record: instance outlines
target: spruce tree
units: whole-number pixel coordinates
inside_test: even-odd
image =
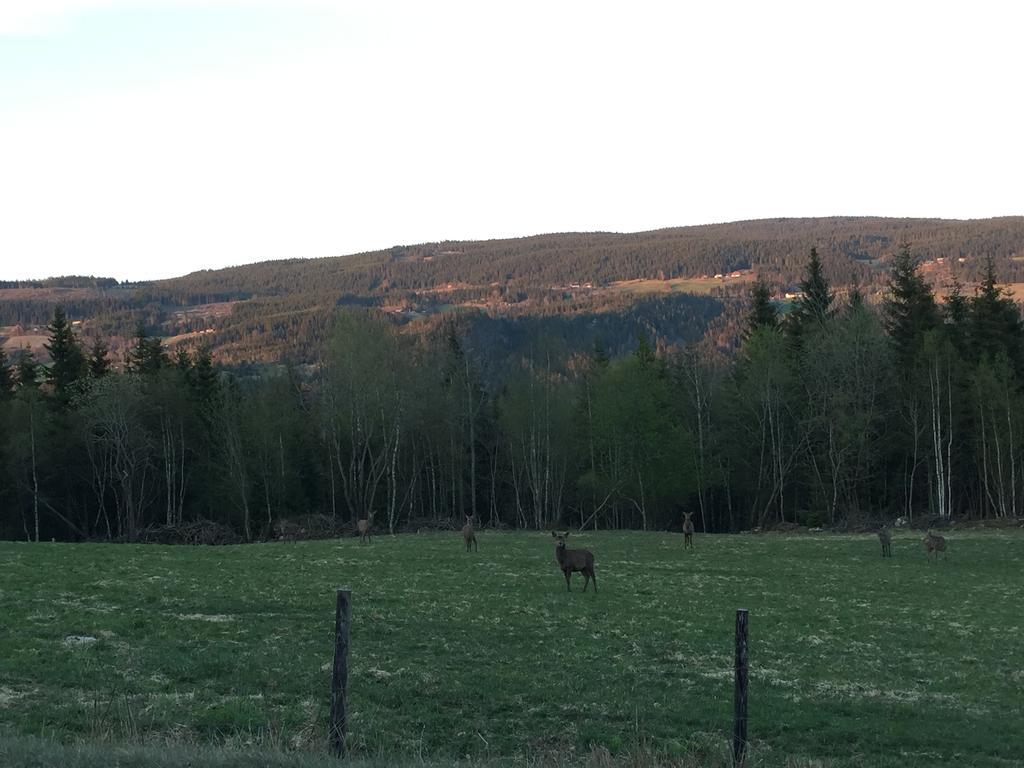
[[[829,283],[825,277],[820,259],[816,248],[812,247],[805,277],[799,286],[802,296],[797,299],[787,319],[787,323],[792,336],[798,339],[811,327],[823,325],[831,315],[834,296],[829,289]]]
[[[886,329],[902,363],[909,364],[922,342],[927,331],[937,328],[940,322],[939,312],[931,289],[917,271],[918,266],[908,244],[903,244],[893,263],[889,286],[890,295],[883,304]]]
[[[1018,374],[1024,373],[1024,348],[1022,344],[1022,329],[1020,313],[1015,302],[997,285],[993,260],[990,256],[986,261],[984,277],[977,293],[970,303],[970,347],[975,359],[985,356],[992,360],[1001,354],[1006,356]]]
[[[133,347],[129,350],[126,361],[126,367],[129,372],[147,375],[154,374],[166,365],[168,361],[166,352],[159,337],[148,337],[144,327],[140,324],[137,329]]]
[[[0,401],[9,398],[12,393],[15,382],[15,373],[10,364],[6,352],[0,344]]]
[[[192,361],[192,366],[186,375],[189,384],[196,399],[203,407],[204,411],[213,406],[217,396],[218,386],[217,374],[213,367],[210,349],[206,346],[201,346],[195,351]]]
[[[969,358],[968,341],[969,304],[962,292],[962,286],[959,281],[954,279],[952,289],[943,302],[942,310],[945,333],[957,351],[962,357]]]
[[[44,345],[51,359],[51,363],[46,372],[47,378],[53,385],[58,400],[66,401],[73,384],[85,376],[86,368],[86,360],[78,340],[75,336],[62,307],[55,307],[52,321],[47,327],[50,339]]]
[[[176,368],[183,373],[187,373],[192,368],[192,358],[187,349],[183,347],[178,347],[175,351],[173,359]]]
[[[26,390],[36,390],[39,386],[39,365],[34,355],[31,350],[26,350],[21,356],[18,361],[17,368],[17,380],[19,388]]]
[[[855,282],[849,290],[847,297],[845,313],[847,317],[852,317],[865,309],[866,305],[865,298],[860,288],[859,284]]]
[[[771,291],[769,286],[762,276],[759,276],[750,292],[750,305],[747,316],[744,338],[748,338],[756,331],[761,328],[778,328],[778,312],[771,300]]]
[[[108,355],[108,348],[105,342],[101,339],[97,338],[94,342],[91,348],[88,363],[89,376],[94,379],[100,379],[109,372],[111,367],[111,362]]]

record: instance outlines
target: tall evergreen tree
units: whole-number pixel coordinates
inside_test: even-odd
[[[201,346],[195,351],[192,361],[192,366],[187,373],[186,378],[192,390],[194,396],[199,403],[204,413],[213,407],[217,396],[218,386],[217,374],[213,367],[212,355],[208,346]]]
[[[847,296],[845,313],[846,317],[851,317],[857,314],[866,308],[866,303],[864,295],[858,283],[854,282],[849,291]]]
[[[39,388],[39,369],[40,367],[31,350],[27,350],[21,356],[18,361],[17,368],[17,380],[19,388],[26,390],[34,390]]]
[[[760,328],[776,328],[778,324],[778,312],[771,300],[771,291],[770,287],[763,277],[759,276],[750,293],[750,306],[747,314],[744,338],[748,338]]]
[[[993,260],[990,256],[986,261],[985,272],[977,294],[970,302],[970,346],[976,360],[985,355],[991,360],[1002,354],[1007,357],[1018,374],[1024,373],[1024,346],[1021,341],[1024,337],[1019,310],[1015,302],[997,285]]]
[[[5,350],[0,345],[0,400],[9,398],[12,393],[15,382],[15,373],[10,364]]]
[[[105,342],[101,339],[97,338],[92,345],[89,356],[88,365],[89,374],[91,378],[97,379],[101,378],[109,372],[111,367],[111,362],[108,355],[108,348]]]
[[[787,321],[791,335],[797,339],[810,328],[816,326],[822,326],[831,315],[834,296],[830,291],[830,286],[824,274],[822,264],[816,248],[812,247],[805,275],[799,286],[802,296],[796,300]]]
[[[970,308],[967,300],[962,291],[962,286],[959,281],[954,279],[952,289],[943,302],[942,311],[945,333],[957,351],[963,358],[968,358],[968,325]]]
[[[60,401],[66,402],[71,388],[74,383],[84,377],[86,370],[86,359],[63,309],[59,306],[54,309],[53,319],[47,327],[49,339],[44,345],[51,359],[51,363],[46,372],[47,378],[53,385],[55,394]]]
[[[918,272],[918,263],[912,255],[908,244],[903,244],[893,263],[889,286],[890,294],[883,304],[886,329],[902,363],[906,365],[911,361],[923,342],[925,334],[939,325],[940,317],[932,290]]]
[[[192,357],[187,349],[183,347],[178,347],[175,351],[173,357],[173,364],[179,371],[185,374],[191,369],[193,362]]]
[[[137,329],[135,336],[135,343],[128,353],[126,363],[126,367],[129,372],[147,375],[154,374],[168,363],[167,354],[159,337],[148,337],[144,327],[140,324]]]

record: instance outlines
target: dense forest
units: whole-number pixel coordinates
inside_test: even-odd
[[[170,350],[140,325],[129,346],[123,370],[115,370],[103,338],[85,345],[59,306],[46,327],[48,365],[28,353],[0,358],[0,536],[29,539],[169,540],[202,522],[246,541],[281,536],[296,525],[340,529],[367,515],[379,530],[459,523],[466,514],[490,526],[679,527],[681,509],[693,510],[700,530],[729,531],[793,522],[815,527],[894,518],[1017,516],[1024,491],[1024,335],[1018,306],[996,283],[996,257],[985,258],[970,296],[955,285],[940,299],[922,276],[918,258],[905,245],[888,261],[884,299],[875,305],[856,287],[839,298],[817,250],[803,255],[797,298],[782,316],[768,281],[758,279],[742,304],[742,340],[733,354],[688,328],[723,315],[716,300],[657,308],[658,319],[679,311],[673,345],[654,344],[648,334],[610,348],[600,324],[566,314],[560,335],[546,325],[487,325],[497,320],[442,313],[411,334],[408,324],[374,307],[331,308],[312,364],[264,366],[244,373],[216,365],[207,346]],[[492,345],[515,349],[496,366]]]
[[[891,258],[899,242],[912,241],[928,281],[940,290],[956,281],[973,288],[990,258],[1005,282],[1024,281],[1024,217],[963,221],[850,217],[846,218],[760,220],[626,234],[603,233],[546,235],[508,240],[427,243],[341,257],[285,260],[200,272],[169,280],[130,284],[109,278],[79,277],[0,283],[0,336],[9,335],[8,350],[37,337],[60,305],[86,342],[103,339],[120,368],[140,322],[149,334],[193,346],[200,334],[217,362],[230,365],[254,365],[284,361],[297,365],[316,363],[336,309],[376,307],[411,325],[410,332],[433,329],[439,316],[458,310],[484,316],[489,321],[510,321],[510,330],[532,324],[534,331],[561,333],[566,316],[610,317],[622,327],[617,333],[636,336],[628,318],[641,296],[621,289],[623,280],[645,280],[667,289],[672,280],[693,279],[677,290],[715,299],[714,310],[689,305],[720,348],[736,347],[741,329],[737,304],[750,286],[742,280],[714,278],[739,271],[764,278],[778,297],[798,283],[809,246],[817,245],[826,277],[842,292],[856,284],[874,301],[885,286]],[[659,335],[677,319],[672,313],[687,301],[646,305],[648,319],[658,306],[671,311],[647,323],[646,332],[655,346],[676,344],[679,334]],[[535,318],[553,318],[550,328]]]

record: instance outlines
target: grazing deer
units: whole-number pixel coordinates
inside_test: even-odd
[[[892,555],[891,549],[892,535],[891,529],[887,526],[882,526],[877,535],[881,544],[882,554],[883,557],[891,557]]]
[[[934,559],[938,560],[938,553],[942,551],[944,559],[946,558],[946,548],[947,544],[946,539],[942,536],[934,534],[929,529],[922,543],[926,553],[926,555],[930,557],[934,555]]]
[[[556,539],[555,552],[555,557],[558,567],[563,571],[567,586],[567,591],[571,591],[570,581],[572,572],[582,572],[585,578],[584,593],[592,580],[597,593],[596,578],[594,571],[594,556],[589,550],[583,549],[575,550],[566,548],[566,539],[569,533],[557,534],[552,530],[552,537]]]
[[[694,525],[691,518],[693,513],[691,512],[683,512],[684,517],[683,528],[682,528],[684,536],[684,548],[691,547],[693,546]]]
[[[361,544],[366,543],[366,544],[370,543],[371,537],[370,533],[371,531],[370,521],[365,518],[357,520],[357,530],[360,537]]]
[[[472,524],[472,516],[466,516],[466,523],[462,529],[462,534],[467,551],[470,551],[471,546],[475,546],[478,552],[478,544]]]

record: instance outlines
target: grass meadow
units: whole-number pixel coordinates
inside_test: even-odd
[[[479,553],[465,553],[459,533],[378,536],[366,547],[354,539],[213,547],[0,543],[0,736],[5,763],[93,765],[83,755],[157,746],[163,761],[177,749],[229,748],[222,761],[182,758],[179,764],[233,765],[232,750],[264,750],[268,765],[320,765],[326,742],[336,587],[353,588],[348,741],[358,763],[541,765],[727,765],[732,708],[733,631],[736,607],[750,609],[750,766],[1024,765],[1024,532],[1015,529],[951,531],[948,560],[928,563],[917,533],[896,531],[893,559],[883,559],[873,535],[697,535],[695,549],[684,551],[680,534],[628,532],[573,534],[568,542],[594,551],[599,593],[583,592],[580,574],[567,594],[549,534],[481,532]],[[55,750],[52,764],[25,758]]]

